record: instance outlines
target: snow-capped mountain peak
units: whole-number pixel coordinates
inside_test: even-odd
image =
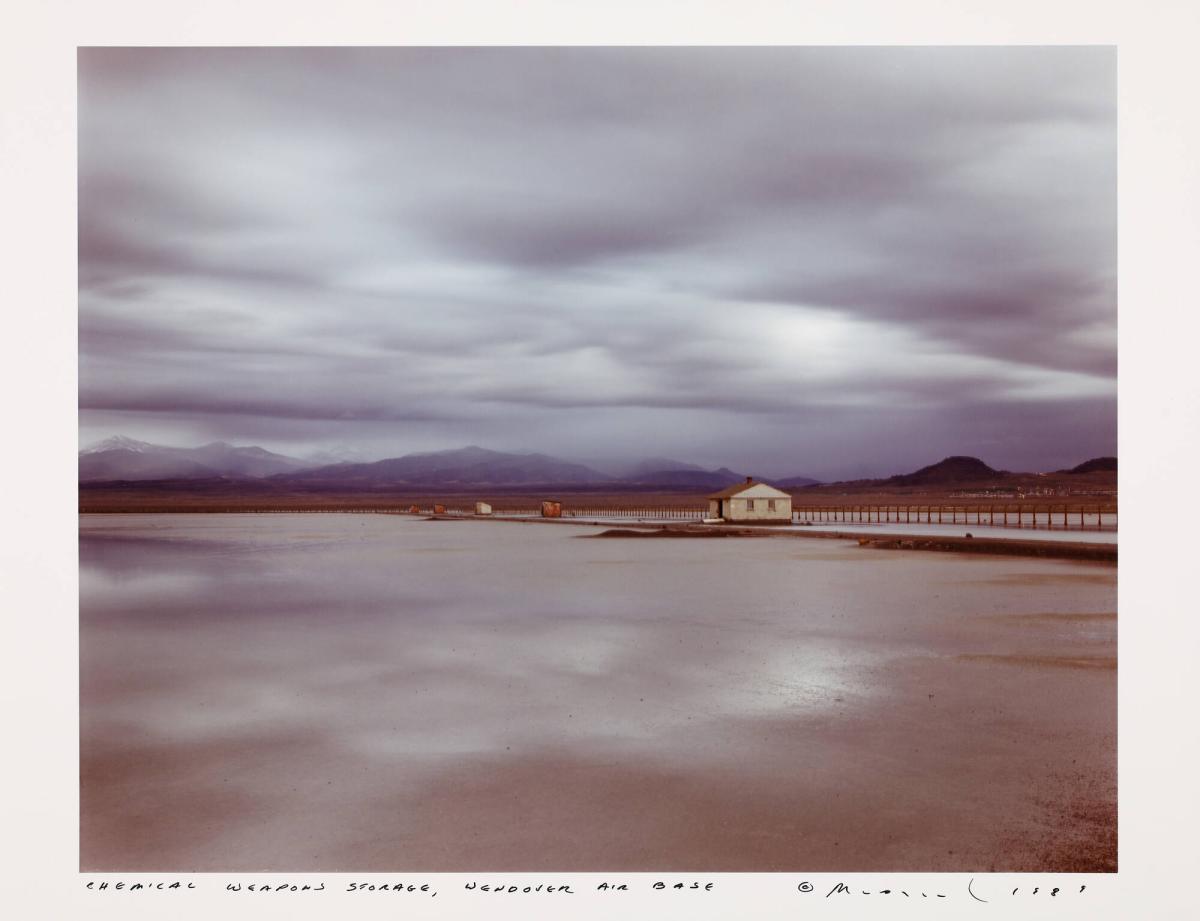
[[[215,442],[195,448],[170,447],[139,441],[123,436],[115,436],[79,453],[79,482],[114,480],[181,479],[221,477],[259,478],[308,466],[303,461],[274,453],[256,446],[237,447],[224,442]]]
[[[155,447],[149,443],[126,437],[121,435],[117,435],[108,438],[80,452],[82,454],[90,454],[113,450],[124,450],[142,454]]]

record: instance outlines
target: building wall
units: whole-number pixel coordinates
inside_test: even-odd
[[[773,521],[790,522],[792,517],[792,505],[790,496],[782,498],[762,496],[758,497],[741,494],[725,501],[727,508],[725,519],[731,521]],[[775,505],[774,510],[770,509],[769,504],[772,500]],[[748,508],[749,501],[753,502],[753,509]]]

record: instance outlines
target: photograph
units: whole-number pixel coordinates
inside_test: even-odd
[[[83,874],[447,874],[679,873],[1108,874],[1118,873],[1118,55],[1114,44],[260,45],[81,44],[77,50],[78,492],[78,871]]]

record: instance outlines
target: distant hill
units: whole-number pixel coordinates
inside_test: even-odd
[[[900,486],[933,486],[993,479],[1004,474],[992,468],[978,458],[966,456],[952,456],[908,474],[892,476],[885,481],[889,484]]]
[[[271,479],[280,483],[308,488],[378,488],[550,485],[589,485],[610,482],[615,479],[588,467],[542,454],[511,454],[471,446],[463,449],[414,454],[367,463],[343,463],[276,475]]]
[[[1058,472],[1070,474],[1083,474],[1101,471],[1107,471],[1116,472],[1118,469],[1118,461],[1116,457],[1097,457],[1084,462],[1069,470],[1063,470]]]
[[[795,476],[791,477],[770,481],[771,485],[781,489],[792,489],[810,486],[820,485],[821,481],[812,478],[800,476]]]
[[[650,457],[622,467],[616,471],[618,478],[623,480],[634,481],[642,479],[648,476],[658,476],[666,472],[688,471],[697,472],[706,472],[701,466],[664,457]]]
[[[745,477],[724,467],[711,471],[693,467],[682,469],[673,469],[646,471],[639,475],[622,478],[621,482],[628,485],[645,487],[679,488],[715,491],[743,481]]]
[[[113,481],[136,481],[227,477],[256,479],[303,467],[304,461],[271,452],[257,446],[234,446],[224,442],[216,442],[195,448],[168,447],[118,436],[79,452],[78,472],[79,482]]]

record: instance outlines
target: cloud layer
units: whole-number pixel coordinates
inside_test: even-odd
[[[778,474],[892,473],[948,453],[978,453],[997,466],[1041,470],[1116,451],[1116,282],[1115,53],[1092,48],[429,49],[85,49],[80,52],[80,406],[84,441],[120,432],[157,441],[247,440],[298,453],[354,444],[375,456],[470,443],[596,458],[662,453]]]

